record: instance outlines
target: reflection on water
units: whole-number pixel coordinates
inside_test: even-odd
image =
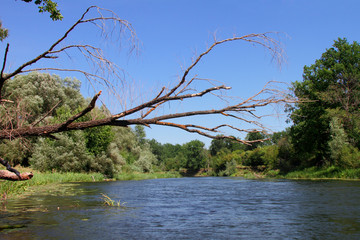
[[[360,239],[360,182],[353,181],[299,181],[277,180],[247,180],[239,178],[184,178],[180,179],[162,179],[139,181],[69,184],[54,189],[50,188],[36,195],[8,202],[6,211],[0,212],[0,239],[159,239],[356,239]],[[108,207],[102,205],[100,193],[104,193],[116,201],[127,202],[126,208]]]

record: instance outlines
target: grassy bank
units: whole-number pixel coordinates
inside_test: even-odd
[[[313,167],[297,171],[290,172],[286,174],[280,176],[287,179],[338,179],[342,179],[346,180],[347,179],[359,179],[360,181],[360,169],[340,169],[336,167],[333,166],[325,168],[321,168]]]
[[[34,177],[28,181],[13,182],[9,181],[0,181],[0,200],[13,196],[17,196],[26,191],[30,188],[35,189],[36,187],[50,184],[72,182],[83,182],[104,181],[105,179],[103,175],[99,173],[67,173],[49,172],[43,173],[25,168],[19,168],[20,172],[27,172],[31,171],[34,173]],[[353,179],[360,179],[360,169],[340,169],[335,167],[319,168],[314,167],[282,174],[274,170],[266,172],[252,170],[251,168],[239,167],[232,176],[237,176],[251,179],[266,178],[302,179],[336,179],[340,180]],[[127,180],[139,180],[163,178],[180,178],[182,175],[178,172],[165,172],[143,173],[132,172],[126,173],[117,174],[113,179],[122,181]],[[214,175],[202,173],[200,176],[214,176]]]
[[[20,194],[24,192],[31,187],[40,186],[54,183],[77,182],[103,181],[104,177],[101,173],[72,173],[68,172],[68,173],[47,172],[43,173],[26,168],[16,168],[21,172],[33,172],[34,176],[31,180],[23,181],[17,181],[13,182],[4,180],[0,182],[0,196],[3,200],[6,196],[7,197]]]
[[[148,179],[167,178],[180,178],[181,176],[182,175],[178,172],[172,172],[174,171],[170,172],[162,172],[144,173],[133,172],[131,173],[125,173],[117,174],[115,177],[116,180],[124,181],[127,180],[144,180]]]
[[[69,172],[65,173],[51,172],[40,172],[27,168],[17,168],[21,172],[33,172],[34,176],[31,180],[25,181],[0,181],[0,200],[13,196],[17,196],[26,191],[30,188],[34,189],[38,186],[41,186],[50,184],[72,182],[83,182],[104,181],[105,179],[103,175],[99,173],[73,173]],[[140,180],[162,178],[177,178],[182,176],[177,172],[167,172],[145,173],[137,173],[125,173],[117,174],[114,178],[114,180]]]
[[[253,168],[245,166],[238,165],[235,171],[230,175],[233,177],[243,177],[249,179],[270,178],[293,179],[326,179],[349,180],[360,180],[360,169],[342,169],[334,166],[326,167],[313,167],[300,170],[297,170],[285,173],[281,173],[280,170],[266,170],[265,167],[257,168]],[[217,175],[210,171],[202,174],[201,176],[215,176]]]

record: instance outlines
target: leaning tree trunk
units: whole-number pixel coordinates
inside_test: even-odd
[[[29,172],[25,172],[20,174],[20,177],[14,173],[7,170],[0,170],[0,179],[3,179],[13,181],[17,181],[28,180],[32,178],[33,177],[33,173]]]

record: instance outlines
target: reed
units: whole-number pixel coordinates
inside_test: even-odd
[[[101,193],[102,197],[101,199],[103,200],[103,205],[111,207],[116,207],[125,208],[125,206],[126,202],[121,203],[121,201],[120,200],[116,201],[110,198],[108,195]]]

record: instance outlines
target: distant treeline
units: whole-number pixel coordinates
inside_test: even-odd
[[[356,169],[360,167],[360,65],[360,45],[356,42],[348,43],[346,39],[338,39],[313,65],[304,67],[303,80],[293,82],[291,91],[301,101],[295,105],[287,106],[286,111],[293,125],[284,131],[271,134],[264,132],[249,132],[245,140],[269,139],[249,146],[227,139],[212,140],[209,149],[205,149],[203,142],[196,140],[181,145],[161,144],[154,140],[146,139],[144,127],[126,128],[106,126],[77,131],[54,134],[50,137],[9,140],[1,140],[0,145],[0,154],[14,165],[19,164],[43,171],[74,172],[99,172],[110,178],[118,173],[168,171],[178,171],[186,173],[200,172],[207,175],[222,176],[234,175],[241,168],[245,166],[256,171],[268,172],[274,175],[314,167],[321,169],[330,167],[334,172],[346,169]],[[15,103],[6,108],[0,108],[1,124],[3,128],[9,128],[8,124],[15,125],[25,125],[38,120],[38,125],[61,123],[86,106],[88,102],[80,93],[80,81],[73,78],[61,78],[55,75],[34,72],[27,75],[18,76],[7,83],[5,92],[12,93],[6,98]],[[84,116],[79,120],[97,119],[109,115],[108,109],[100,107]],[[14,116],[11,120],[6,116]],[[34,113],[30,117],[27,113]]]

